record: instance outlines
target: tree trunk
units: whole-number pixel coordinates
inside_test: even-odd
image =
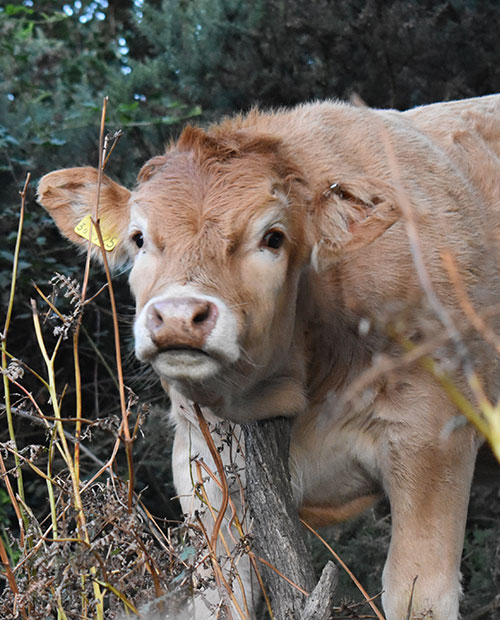
[[[253,546],[257,556],[262,557],[296,585],[311,595],[306,597],[274,571],[260,564],[276,620],[321,620],[329,618],[337,574],[335,566],[329,562],[315,591],[316,580],[310,553],[304,541],[303,530],[298,518],[297,507],[294,502],[291,488],[288,462],[291,425],[291,419],[276,418],[251,423],[244,426],[246,453],[246,472],[247,488],[246,497],[253,523],[252,530]]]

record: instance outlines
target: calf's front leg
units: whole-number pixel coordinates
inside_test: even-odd
[[[239,438],[240,430],[238,426],[215,418],[205,411],[211,430],[216,449],[221,459],[228,483],[229,501],[221,522],[214,550],[221,569],[219,575],[210,560],[197,570],[199,582],[207,582],[215,574],[217,578],[200,592],[196,592],[183,614],[183,618],[201,620],[226,617],[223,610],[227,606],[235,619],[241,617],[241,613],[250,619],[254,617],[254,600],[257,596],[257,589],[253,583],[251,566],[241,538],[241,532],[237,526],[236,519],[245,527],[241,489],[245,483],[243,456],[239,448]],[[171,393],[173,404],[172,414],[176,425],[173,453],[173,468],[174,482],[183,512],[194,526],[205,532],[210,546],[220,511],[224,503],[223,494],[219,485],[219,472],[190,403],[183,402],[181,407],[177,396]],[[229,587],[234,594],[229,594]]]
[[[403,620],[408,617],[417,620],[455,620],[459,617],[460,575],[460,565],[470,488],[478,442],[469,427],[452,433],[448,439],[437,438],[432,445],[419,445],[418,441],[405,443],[395,441],[389,449],[391,465],[386,479],[386,483],[391,505],[392,531],[390,548],[383,574],[383,604],[387,620]]]

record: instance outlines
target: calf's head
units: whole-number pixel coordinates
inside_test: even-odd
[[[102,231],[119,241],[107,255],[109,263],[131,262],[130,285],[136,300],[135,343],[137,358],[150,363],[162,379],[186,396],[210,405],[229,390],[245,390],[261,381],[290,375],[290,347],[294,337],[298,281],[312,254],[318,259],[318,248],[330,248],[332,254],[343,238],[348,247],[353,223],[363,230],[359,206],[352,207],[353,218],[340,217],[338,208],[330,219],[323,204],[317,217],[307,217],[313,192],[285,155],[281,143],[272,137],[253,136],[241,131],[214,137],[196,128],[187,128],[177,143],[162,156],[153,158],[141,170],[135,190],[129,191],[104,176],[100,190],[99,215]],[[75,231],[82,219],[94,210],[98,172],[90,168],[76,168],[48,173],[39,184],[39,202],[47,208],[64,234],[85,249],[89,243]],[[318,222],[323,232],[318,237],[311,222]],[[318,238],[325,235],[336,238],[336,244]],[[99,256],[99,247],[92,250]]]

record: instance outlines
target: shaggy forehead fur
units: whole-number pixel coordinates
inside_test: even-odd
[[[177,143],[171,146],[164,155],[151,159],[141,170],[138,177],[139,184],[132,196],[132,200],[147,212],[150,232],[156,244],[161,248],[165,245],[169,231],[175,230],[176,240],[168,239],[178,244],[193,246],[206,241],[223,243],[227,253],[232,250],[247,226],[264,214],[265,208],[280,202],[282,206],[286,204],[286,219],[295,237],[299,232],[298,219],[303,205],[287,198],[292,191],[291,182],[298,179],[299,175],[282,152],[281,141],[273,137],[237,132],[212,135],[198,128],[188,127],[184,131]]]

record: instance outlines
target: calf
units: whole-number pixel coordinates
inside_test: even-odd
[[[99,209],[102,230],[119,241],[107,258],[114,263],[131,260],[130,285],[136,300],[135,343],[137,358],[151,364],[172,399],[171,417],[176,427],[173,455],[175,485],[186,513],[193,508],[190,456],[197,453],[214,466],[190,405],[198,402],[210,421],[230,420],[237,423],[273,416],[293,416],[290,462],[297,504],[304,518],[316,527],[349,517],[386,494],[393,514],[391,543],[383,575],[383,606],[388,620],[405,619],[415,578],[412,609],[415,618],[431,612],[434,620],[455,620],[458,616],[461,554],[471,479],[479,438],[470,425],[452,429],[457,409],[433,373],[416,364],[397,362],[404,348],[426,343],[436,362],[466,396],[470,392],[449,339],[433,310],[438,304],[449,320],[463,327],[462,340],[490,398],[498,395],[498,359],[478,334],[466,326],[442,260],[444,250],[452,253],[461,281],[479,314],[500,300],[500,280],[497,267],[500,195],[500,96],[437,104],[405,112],[370,110],[335,102],[313,103],[273,113],[250,112],[204,130],[188,126],[174,145],[144,165],[132,192],[104,176]],[[40,181],[39,199],[68,238],[86,248],[86,242],[74,229],[93,210],[98,172],[88,167],[51,172]],[[386,374],[373,372],[374,362],[382,356],[391,371]],[[243,581],[250,582],[249,566],[242,564]],[[432,289],[426,296],[421,283]]]

